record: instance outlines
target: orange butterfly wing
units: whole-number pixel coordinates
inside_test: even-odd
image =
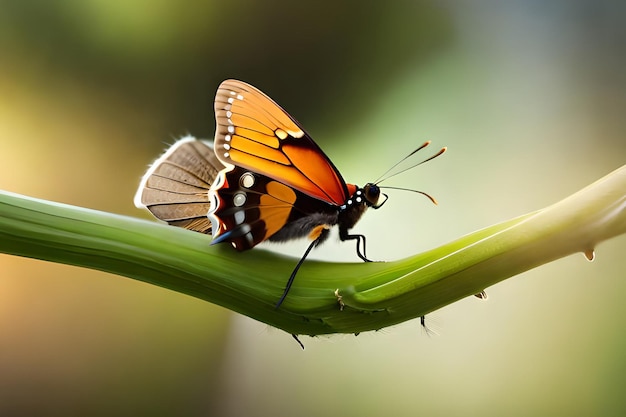
[[[271,178],[300,191],[312,197],[338,206],[344,204],[349,196],[345,182],[335,166],[295,120],[269,97],[251,85],[235,80],[226,80],[219,86],[215,100],[216,130],[214,146],[217,157],[224,165],[238,166]]]
[[[220,172],[217,183],[219,188],[212,188],[208,195],[212,205],[208,215],[213,227],[214,243],[229,241],[238,251],[247,250],[266,240],[283,241],[308,235],[313,227],[319,224],[334,224],[337,220],[337,208],[327,203],[311,197],[275,180],[257,173],[253,173],[242,167],[233,167],[233,170]],[[299,221],[310,216],[315,216],[315,220],[310,219],[303,224]],[[287,227],[296,223],[300,225],[291,228]]]

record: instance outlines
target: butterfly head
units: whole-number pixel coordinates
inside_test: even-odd
[[[380,187],[374,183],[368,183],[363,189],[364,196],[366,205],[375,209],[379,208],[387,201],[388,197],[386,194],[382,193],[382,196],[384,196],[384,200],[381,202],[379,202],[381,194]]]
[[[384,199],[383,201],[379,203],[381,192],[380,187],[373,183],[367,183],[363,188],[357,187],[356,190],[348,200],[340,207],[340,211],[346,210],[353,206],[370,207],[377,209],[381,207],[387,200],[387,195],[383,193]]]

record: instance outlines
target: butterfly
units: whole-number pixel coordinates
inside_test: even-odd
[[[327,240],[332,227],[338,226],[340,241],[356,241],[356,255],[367,263],[365,235],[350,232],[368,208],[379,209],[387,200],[387,195],[381,192],[380,180],[361,187],[345,182],[338,169],[296,120],[260,90],[242,81],[226,80],[218,88],[215,99],[216,134],[213,143],[189,137],[179,140],[152,165],[142,179],[135,198],[135,206],[149,209],[155,217],[175,226],[213,235],[213,243],[229,242],[237,251],[249,250],[264,241],[281,242],[307,237],[310,243],[291,274],[275,307],[279,307],[285,299],[301,266],[313,248]],[[447,149],[443,147],[439,152],[421,163],[439,156]],[[427,142],[411,153],[408,157],[429,144]],[[422,191],[408,190],[424,194],[436,203],[434,199]]]

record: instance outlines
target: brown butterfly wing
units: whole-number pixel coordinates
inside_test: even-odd
[[[266,240],[282,241],[305,236],[316,226],[322,224],[336,224],[337,211],[334,206],[300,192],[288,186],[263,175],[249,171],[240,167],[235,167],[229,171],[225,170],[220,174],[220,178],[210,192],[211,208],[209,215],[213,225],[214,235],[213,243],[228,241],[238,250],[247,250]]]
[[[143,178],[135,196],[135,205],[140,208],[146,208],[151,211],[154,216],[173,225],[204,233],[211,233],[211,224],[207,216],[210,209],[208,190],[220,171],[226,167],[217,159],[214,152],[209,143],[189,138],[184,138],[177,142],[155,161]]]
[[[216,126],[215,151],[220,161],[226,165],[238,166],[278,181],[309,196],[337,206],[342,205],[349,196],[345,182],[336,168],[323,152],[293,118],[271,99],[253,86],[237,80],[226,80],[218,88],[215,101]]]

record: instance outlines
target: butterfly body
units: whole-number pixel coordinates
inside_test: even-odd
[[[174,225],[214,235],[212,243],[228,242],[239,251],[251,249],[263,241],[282,242],[308,237],[311,242],[290,276],[285,289],[276,307],[283,302],[300,267],[312,248],[327,240],[331,227],[338,226],[340,240],[356,240],[357,255],[364,261],[369,261],[365,253],[365,236],[349,232],[369,207],[376,209],[382,206],[386,199],[379,203],[380,189],[374,182],[361,187],[346,183],[335,166],[295,119],[261,91],[241,81],[227,80],[219,86],[215,100],[216,133],[213,143],[186,138],[178,142],[153,164],[143,178],[135,198],[135,205],[149,209],[156,217]]]

